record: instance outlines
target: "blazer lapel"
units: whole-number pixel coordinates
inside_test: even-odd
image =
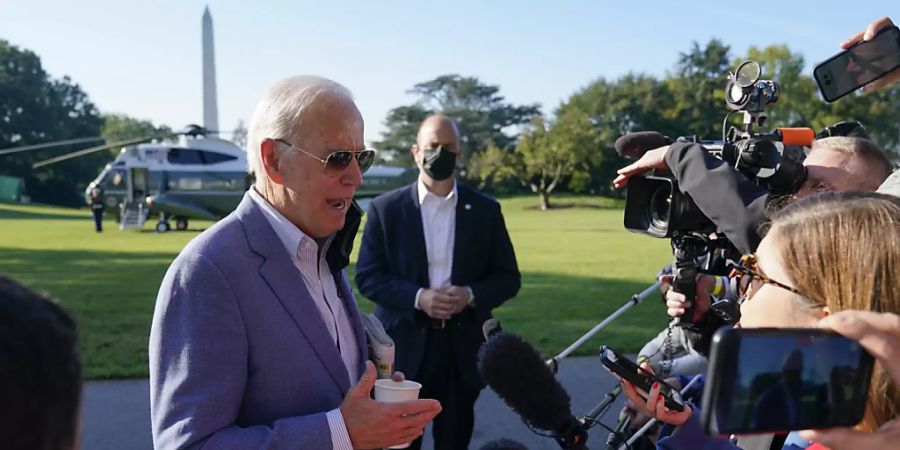
[[[467,250],[469,247],[470,238],[472,231],[475,212],[473,209],[469,193],[464,187],[457,184],[457,192],[459,196],[456,207],[456,218],[454,242],[453,264],[451,271],[451,279],[454,284],[460,284],[461,274],[460,272],[468,260]]]
[[[346,392],[350,386],[349,376],[336,346],[322,319],[320,314],[293,261],[258,207],[249,196],[245,196],[238,210],[250,247],[265,259],[259,270],[260,275],[267,283],[306,339],[342,392]]]
[[[428,266],[427,253],[421,211],[418,196],[418,186],[416,181],[409,188],[410,194],[407,198],[404,210],[404,218],[403,222],[409,226],[406,249],[412,256],[413,270],[418,276],[414,278],[422,286],[430,286],[430,281],[428,275]]]

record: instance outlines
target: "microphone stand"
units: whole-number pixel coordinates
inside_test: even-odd
[[[629,309],[639,303],[648,296],[657,291],[661,283],[657,281],[639,293],[632,296],[624,305],[598,324],[560,353],[551,359],[545,362],[554,374],[558,372],[558,362],[566,357],[588,340],[608,324]]]

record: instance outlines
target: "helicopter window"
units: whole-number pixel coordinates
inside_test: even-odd
[[[188,191],[192,190],[215,191],[242,191],[246,190],[244,173],[240,172],[230,173],[174,172],[169,172],[167,178],[167,190],[173,190]]]
[[[220,153],[193,149],[175,148],[171,148],[168,153],[168,162],[172,164],[199,165],[205,165],[218,163],[237,159],[237,157]]]
[[[120,169],[116,168],[108,171],[103,179],[101,183],[109,188],[113,189],[120,188],[124,188],[126,179],[127,173],[125,169]]]

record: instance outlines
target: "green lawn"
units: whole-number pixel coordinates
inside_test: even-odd
[[[104,223],[110,228],[102,234],[94,233],[89,211],[30,205],[0,204],[0,270],[59,299],[78,319],[87,378],[138,377],[147,376],[147,340],[156,293],[167,266],[184,245],[209,223],[191,223],[191,231],[158,234],[149,230],[120,232],[111,220]],[[556,354],[653,281],[656,270],[671,259],[667,242],[623,231],[620,204],[604,198],[570,197],[553,198],[556,202],[569,207],[545,211],[535,210],[533,196],[503,199],[503,210],[523,275],[520,295],[495,312],[505,329],[520,334],[538,346],[546,356]],[[607,344],[626,352],[634,351],[666,325],[664,314],[654,297],[620,317],[579,350],[579,354],[592,354],[600,344]],[[360,298],[361,309],[374,310],[372,303]],[[355,265],[350,266],[351,280]]]

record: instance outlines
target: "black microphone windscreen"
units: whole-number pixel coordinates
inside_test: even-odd
[[[626,134],[617,139],[614,145],[617,153],[621,156],[637,159],[649,150],[665,146],[671,144],[672,140],[658,132],[652,131],[644,131],[640,132],[635,132]]]
[[[482,347],[479,353],[478,368],[484,380],[508,406],[534,427],[550,431],[560,431],[571,425],[573,419],[571,411],[571,400],[568,394],[555,378],[538,353],[531,345],[516,335],[505,332],[500,332],[487,341]]]
[[[509,439],[503,438],[490,441],[481,446],[478,450],[529,450],[527,446],[517,441]]]

